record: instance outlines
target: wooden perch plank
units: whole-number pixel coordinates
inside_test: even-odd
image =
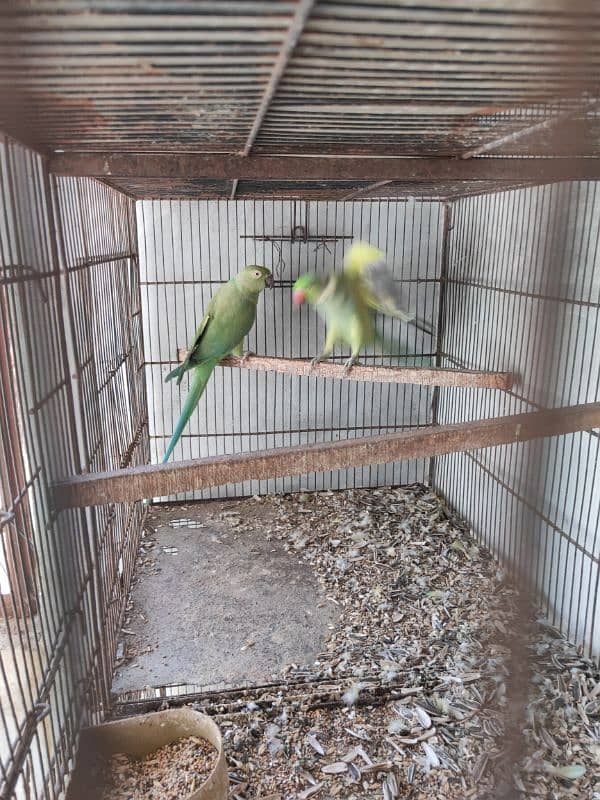
[[[600,403],[596,403],[456,424],[430,427],[393,434],[282,448],[159,465],[147,465],[109,472],[77,476],[54,486],[54,497],[56,509],[138,500],[252,480],[260,480],[411,459],[490,447],[600,427]]]
[[[305,376],[372,382],[427,385],[438,386],[453,386],[510,390],[513,384],[513,374],[508,372],[491,372],[460,369],[451,369],[416,367],[398,367],[354,365],[347,375],[344,375],[344,365],[332,362],[321,362],[312,367],[311,360],[278,358],[252,355],[243,359],[235,357],[227,357],[220,362],[220,366],[237,367],[260,371],[268,371]],[[185,358],[187,351],[183,349],[178,349],[178,359],[181,363]]]

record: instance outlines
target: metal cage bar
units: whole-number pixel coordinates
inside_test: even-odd
[[[3,795],[57,797],[64,790],[82,722],[100,718],[107,707],[119,624],[133,570],[142,516],[141,505],[110,505],[98,509],[56,514],[51,505],[47,487],[56,479],[71,472],[147,461],[145,388],[141,376],[142,345],[133,202],[111,189],[90,179],[51,179],[40,156],[5,138],[0,139],[0,186],[2,195],[0,223],[0,427],[3,435],[0,451],[0,584],[0,777]]]

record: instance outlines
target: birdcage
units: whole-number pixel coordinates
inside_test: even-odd
[[[64,797],[74,767],[80,731],[109,717],[195,702],[217,717],[252,704],[263,709],[276,697],[312,692],[318,709],[338,705],[352,675],[338,666],[315,674],[255,670],[251,659],[236,674],[182,673],[172,646],[159,639],[156,672],[144,671],[143,652],[129,659],[127,681],[115,680],[115,669],[127,659],[128,635],[146,643],[129,594],[143,583],[151,611],[198,660],[206,647],[172,596],[180,591],[214,631],[224,625],[221,592],[233,579],[221,563],[205,508],[217,508],[226,528],[238,498],[279,498],[292,492],[302,535],[292,541],[290,559],[319,551],[303,521],[348,502],[374,518],[399,486],[413,499],[442,519],[440,531],[406,522],[404,545],[360,540],[360,525],[331,536],[329,570],[361,569],[372,550],[391,619],[406,602],[450,630],[445,648],[463,647],[458,619],[428,606],[452,588],[438,581],[404,595],[408,563],[455,527],[447,564],[484,570],[474,552],[490,553],[485,570],[519,590],[513,627],[480,649],[505,664],[500,683],[510,703],[489,691],[507,713],[492,762],[521,759],[531,659],[550,647],[547,641],[529,647],[531,607],[563,647],[539,681],[560,679],[586,727],[587,746],[598,736],[599,695],[592,685],[600,649],[600,449],[600,277],[599,118],[600,10],[592,3],[522,0],[415,3],[402,0],[313,0],[215,3],[112,0],[17,0],[1,8],[0,213],[0,589],[0,753],[2,798]],[[387,318],[386,339],[401,342],[405,356],[365,349],[354,369],[344,373],[340,349],[325,363],[310,367],[324,336],[323,324],[311,308],[292,309],[291,286],[302,272],[334,273],[356,239],[381,248],[410,309],[430,322],[433,334]],[[247,264],[263,264],[273,271],[276,286],[262,295],[247,347],[254,355],[218,366],[171,462],[160,465],[186,392],[163,378],[180,361],[212,293]],[[441,711],[433,738],[429,704],[422,739],[407,739],[356,778],[343,760],[319,782],[304,784],[299,765],[284,796],[327,796],[337,778],[347,795],[401,797],[398,781],[443,770],[465,791],[478,791],[445,757],[455,741]],[[365,706],[411,698],[422,683],[433,697],[450,678],[425,672],[424,655],[412,660],[382,637],[379,646],[396,665],[389,681],[361,666],[360,677]],[[579,776],[549,732],[536,756],[559,790]],[[176,552],[184,543],[212,566],[212,601]],[[346,601],[338,596],[331,616],[301,628],[317,662],[328,625]],[[274,576],[269,609],[303,608],[304,594],[281,599],[292,575]],[[269,565],[273,548],[246,552],[243,573]],[[387,767],[414,745],[426,764]],[[261,613],[238,595],[229,599],[242,617]],[[482,780],[488,757],[483,751],[469,773]],[[331,548],[352,533],[354,545],[339,556]],[[158,540],[147,533],[151,515],[163,526]],[[162,582],[146,561],[161,553]],[[238,778],[232,796],[256,797]],[[506,783],[494,778],[496,796],[508,796]],[[360,635],[344,652],[367,647]],[[257,652],[249,637],[236,651]],[[456,532],[468,529],[473,553]],[[594,790],[589,766],[583,791]],[[291,615],[289,639],[299,638]]]

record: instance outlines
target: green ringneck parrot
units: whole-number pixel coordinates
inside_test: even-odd
[[[319,275],[315,273],[308,273],[298,278],[293,287],[293,302],[297,305],[307,302],[312,305],[326,323],[326,337],[322,352],[311,361],[314,365],[331,354],[336,344],[347,344],[351,350],[351,355],[345,364],[344,375],[356,361],[362,347],[374,344],[382,344],[381,338],[376,330],[374,313],[368,305],[361,301],[352,283],[344,273],[327,275]]]
[[[253,265],[247,267],[222,286],[210,300],[205,314],[196,332],[184,362],[167,375],[166,382],[176,378],[178,386],[187,370],[193,370],[188,394],[179,419],[163,459],[163,463],[167,462],[202,394],[214,368],[221,359],[231,354],[241,356],[243,352],[243,341],[255,322],[258,298],[264,287],[273,287],[273,279],[270,271],[264,267]]]
[[[312,362],[316,363],[331,354],[335,345],[341,342],[350,346],[351,354],[345,365],[345,374],[356,361],[362,347],[375,345],[382,349],[391,347],[379,333],[376,326],[376,311],[414,325],[430,335],[433,331],[429,325],[402,309],[400,292],[386,265],[384,253],[366,242],[356,242],[346,253],[343,272],[327,276],[310,273],[299,277],[293,288],[293,301],[298,305],[306,301],[310,303],[325,321],[327,332],[323,350]]]

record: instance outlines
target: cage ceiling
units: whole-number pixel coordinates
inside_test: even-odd
[[[412,195],[447,197],[516,185],[590,176],[590,157],[600,156],[599,80],[600,68],[600,5],[558,0],[455,0],[419,5],[410,0],[306,0],[273,2],[192,0],[35,0],[1,5],[0,127],[52,158],[49,166],[58,173],[98,176],[133,197],[245,197],[263,195],[334,198]]]

